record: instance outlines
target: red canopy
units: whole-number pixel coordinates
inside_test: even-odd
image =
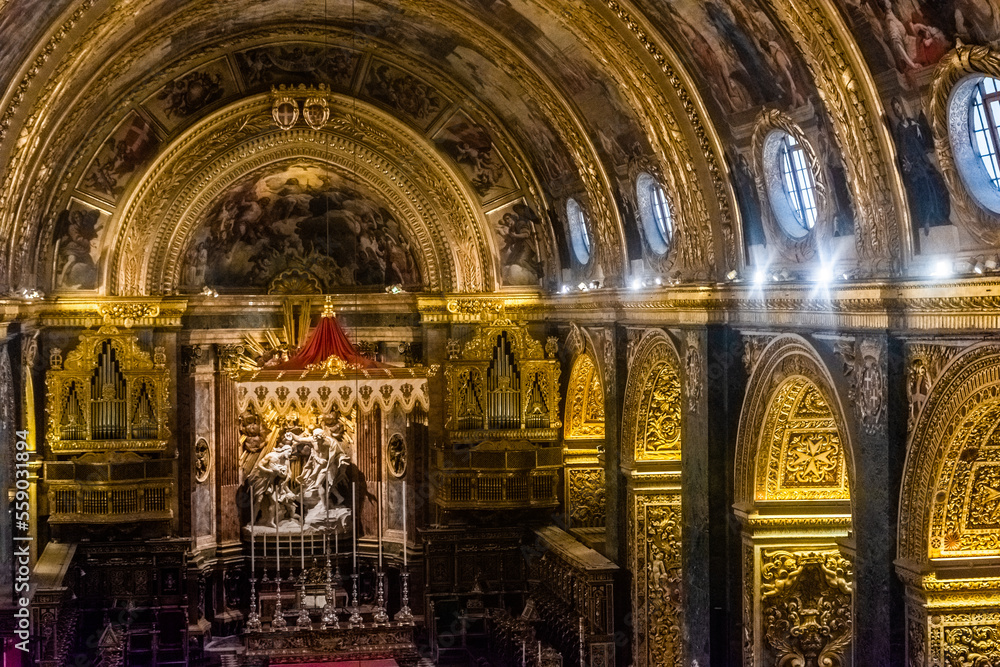
[[[301,349],[287,361],[272,367],[277,370],[305,370],[308,366],[321,363],[331,356],[337,356],[348,364],[361,368],[382,368],[382,364],[359,354],[342,329],[335,316],[328,316],[324,315]]]

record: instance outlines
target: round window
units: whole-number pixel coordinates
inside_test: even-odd
[[[642,172],[636,180],[637,197],[640,220],[647,242],[652,250],[659,255],[667,252],[672,236],[673,223],[669,206],[664,189],[650,174]]]
[[[802,239],[815,227],[818,211],[816,197],[815,178],[803,147],[795,137],[782,130],[774,130],[767,136],[764,146],[764,162],[768,195],[774,215],[781,229],[792,239]]]
[[[958,171],[972,196],[980,205],[994,213],[1000,213],[1000,163],[997,158],[1000,153],[1000,80],[988,76],[974,75],[961,81],[952,91],[948,108],[949,135]]]
[[[586,264],[590,261],[591,249],[591,241],[583,210],[578,202],[571,197],[567,202],[566,207],[571,245],[575,256],[580,264]]]

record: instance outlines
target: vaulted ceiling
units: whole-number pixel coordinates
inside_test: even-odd
[[[294,255],[309,259],[325,291],[399,282],[414,290],[454,292],[557,287],[568,280],[622,284],[639,273],[690,282],[720,281],[730,270],[746,270],[754,243],[768,245],[771,261],[799,268],[826,259],[823,243],[839,246],[839,261],[860,276],[894,276],[917,252],[883,100],[899,95],[918,108],[936,61],[959,39],[996,40],[996,10],[979,1],[953,2],[950,9],[921,0],[853,4],[850,0],[643,0],[86,0],[0,1],[0,69],[5,83],[0,122],[0,240],[0,288],[123,295],[162,295],[209,286],[238,291],[263,291]],[[763,238],[754,141],[767,114],[775,123],[796,123],[815,146],[836,225],[809,247],[787,248]],[[644,242],[636,220],[635,177],[645,170],[664,184],[676,227],[670,251],[659,255]],[[271,111],[280,85],[293,97],[323,96],[331,114],[316,130],[300,119],[288,130],[277,127]],[[585,262],[571,250],[565,202],[572,197],[583,205],[594,251]],[[889,29],[892,9],[905,21],[910,56],[904,60]]]

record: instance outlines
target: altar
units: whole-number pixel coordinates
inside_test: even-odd
[[[254,344],[234,372],[241,437],[240,482],[235,499],[242,516],[241,536],[250,555],[250,609],[243,638],[249,664],[327,664],[414,665],[419,658],[414,641],[414,619],[409,607],[407,480],[409,453],[415,433],[422,430],[428,405],[427,377],[437,369],[382,363],[360,354],[341,329],[332,310],[327,307],[318,325],[292,354]]]

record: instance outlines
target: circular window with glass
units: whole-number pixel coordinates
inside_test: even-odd
[[[572,250],[578,262],[585,265],[589,262],[591,254],[591,239],[582,207],[575,199],[571,198],[567,200],[566,209]]]
[[[1000,80],[992,77],[976,75],[962,80],[952,91],[949,101],[948,111],[949,135],[957,168],[970,194],[983,207],[994,213],[1000,213],[1000,163],[997,158],[1000,153]]]
[[[802,239],[812,231],[816,224],[818,213],[815,178],[806,153],[800,141],[788,132],[778,129],[771,132],[765,140],[763,159],[766,175],[765,181],[772,210],[779,226],[786,235],[796,240]]]
[[[662,255],[669,250],[673,229],[673,221],[668,201],[664,189],[657,180],[647,173],[643,172],[638,177],[636,182],[637,198],[640,221],[647,243],[654,253]]]

